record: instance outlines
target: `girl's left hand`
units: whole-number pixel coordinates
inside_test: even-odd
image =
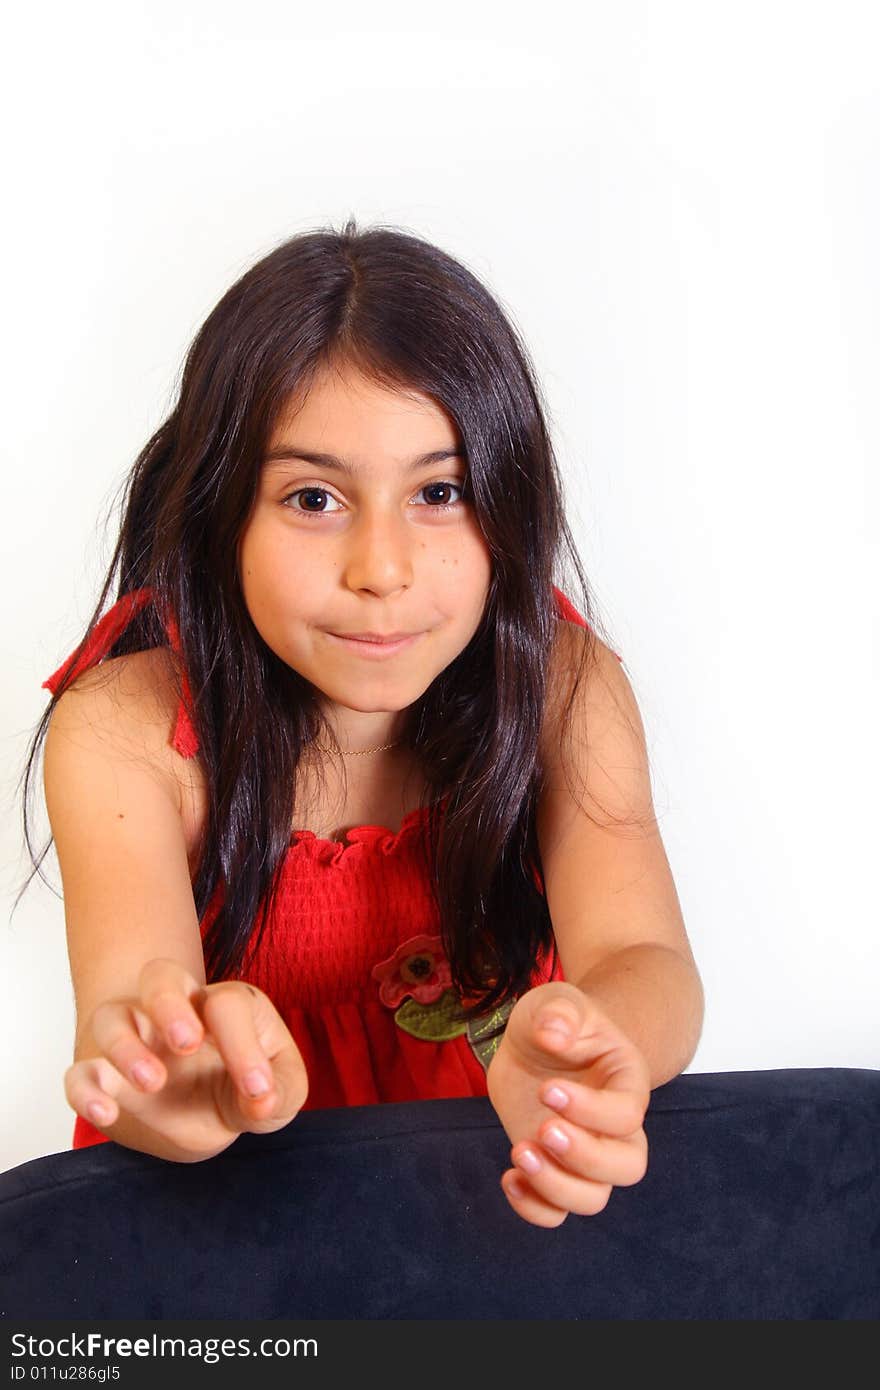
[[[606,1207],[613,1185],[630,1186],[641,1180],[647,1170],[647,1141],[642,1122],[650,1100],[650,1073],[642,1052],[582,990],[566,981],[550,981],[529,990],[517,1000],[487,1072],[488,1095],[513,1146],[510,1157],[515,1166],[502,1174],[502,1189],[516,1212],[529,1223],[549,1228],[559,1226],[569,1213],[595,1215]],[[554,1088],[568,1097],[560,1109],[551,1105]],[[551,1017],[563,1020],[562,1028],[544,1027]],[[556,1135],[562,1135],[563,1146],[553,1143]]]

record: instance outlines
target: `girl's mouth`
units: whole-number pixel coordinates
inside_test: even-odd
[[[365,658],[378,659],[385,659],[411,646],[424,634],[418,633],[390,642],[381,642],[362,638],[342,637],[333,633],[327,633],[331,639],[355,654]]]

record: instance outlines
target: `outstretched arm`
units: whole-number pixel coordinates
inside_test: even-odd
[[[580,630],[562,622],[547,689],[552,693],[542,734],[543,789],[538,808],[537,828],[546,896],[564,977],[529,990],[515,1005],[486,1077],[489,1095],[512,1144],[512,1167],[502,1175],[502,1188],[522,1217],[537,1225],[556,1226],[570,1213],[595,1214],[606,1205],[613,1186],[637,1183],[647,1169],[647,1144],[643,1124],[651,1090],[678,1075],[694,1056],[703,1024],[703,992],[653,808],[644,730],[632,689],[614,654],[596,638],[596,661],[589,664],[570,707],[571,677],[588,639]]]
[[[592,640],[593,660],[587,660],[581,682],[568,709],[575,671],[592,646],[585,631],[571,624],[561,622],[548,681],[549,698],[539,747],[544,780],[537,810],[537,829],[546,897],[565,980],[587,993],[638,1046],[648,1065],[652,1088],[680,1074],[695,1054],[703,1022],[703,992],[655,813],[644,727],[632,687],[615,654],[595,636]]]

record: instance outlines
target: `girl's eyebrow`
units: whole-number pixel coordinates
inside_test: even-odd
[[[263,468],[273,472],[273,466],[292,461],[302,461],[343,472],[354,476],[363,470],[347,461],[330,454],[308,450],[295,446],[284,445],[270,451],[264,458]],[[404,472],[413,472],[420,468],[449,459],[465,460],[461,450],[453,448],[445,448],[425,453],[411,460],[405,467]]]

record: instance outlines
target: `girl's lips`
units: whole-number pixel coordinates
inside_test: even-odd
[[[423,633],[417,633],[394,642],[385,642],[381,643],[363,639],[341,637],[332,633],[328,633],[331,639],[355,654],[365,658],[380,659],[387,658],[409,647],[421,637]]]

